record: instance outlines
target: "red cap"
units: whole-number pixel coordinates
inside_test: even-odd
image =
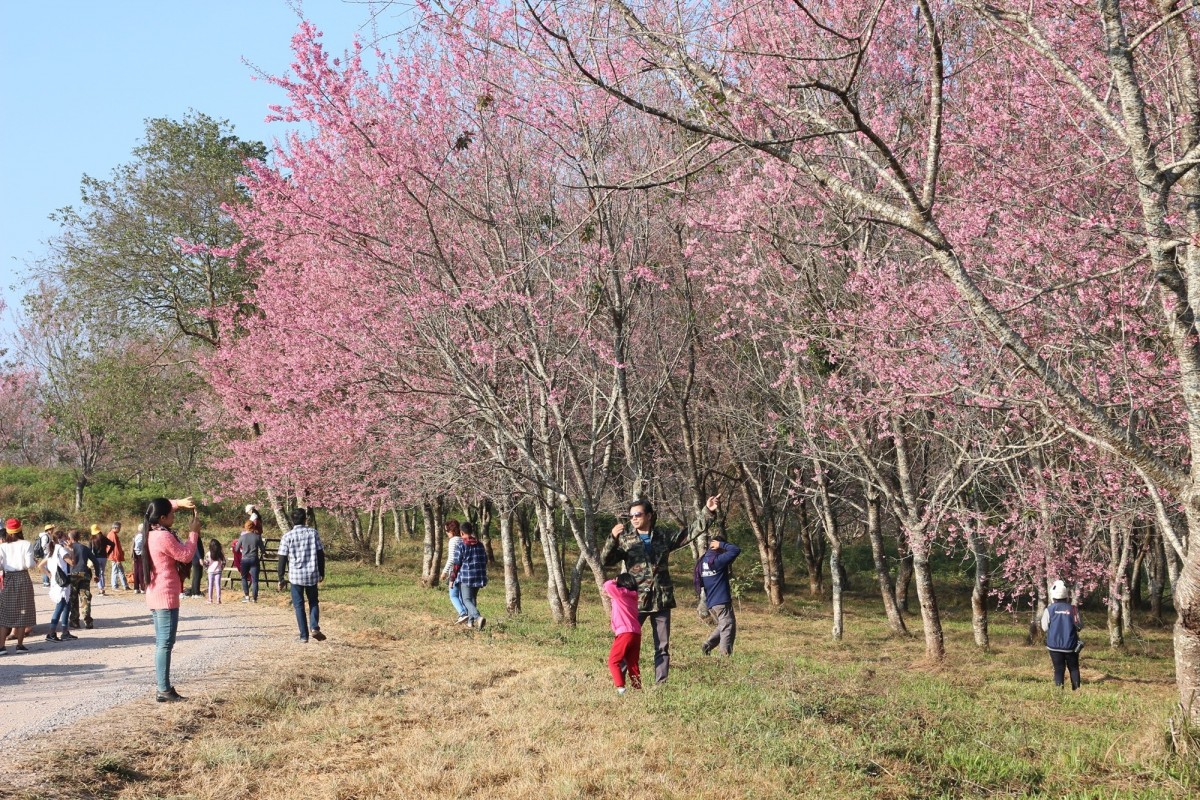
[[[9,518],[5,524],[5,529],[6,533],[13,534],[22,532],[22,526],[20,521],[15,518]]]

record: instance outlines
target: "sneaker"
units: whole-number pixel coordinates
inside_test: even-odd
[[[85,626],[84,624],[85,629],[89,629],[90,630],[94,628],[94,626],[93,621],[88,620],[90,621],[85,622]]]
[[[56,634],[55,632],[51,632],[44,638],[48,642],[58,642],[62,641]]]
[[[619,687],[616,689],[616,693],[620,696],[625,694],[626,692],[626,687]]]
[[[327,638],[325,634],[318,629],[314,629],[312,632],[312,637],[317,641],[325,641]]]
[[[486,623],[486,618],[482,617],[479,617],[475,625],[478,630],[482,630]]]
[[[248,603],[250,602],[250,598],[248,596],[244,596],[241,601],[243,603]]]
[[[465,623],[469,621],[469,616],[464,614],[457,617],[456,624],[460,625]]]
[[[309,639],[304,637],[300,637],[299,640],[300,643],[308,643]]]
[[[28,648],[23,644],[19,644],[15,646],[15,650],[19,652],[27,652]]]
[[[713,651],[713,647],[707,643],[702,644],[701,649],[704,656],[708,655]]]
[[[64,631],[60,637],[62,641],[76,640],[80,637],[75,636],[67,631]]]
[[[7,648],[5,647],[0,646],[0,655],[4,655],[7,654]]]
[[[166,692],[156,692],[156,702],[175,702],[184,700],[185,698],[176,691],[174,687],[170,687]]]

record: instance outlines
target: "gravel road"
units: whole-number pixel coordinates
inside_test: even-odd
[[[45,641],[51,609],[46,589],[35,579],[38,625],[25,642],[30,652],[16,653],[14,639],[7,642],[7,653],[0,656],[0,752],[39,735],[136,699],[154,696],[154,632],[144,597],[129,591],[111,591],[104,597],[93,591],[94,629],[72,630],[80,639],[58,643]],[[184,697],[214,689],[204,679],[235,665],[271,641],[282,643],[295,638],[295,622],[290,607],[276,607],[273,590],[262,589],[273,601],[244,605],[237,590],[224,592],[224,604],[211,606],[202,598],[182,598],[179,627],[172,662],[172,681]]]

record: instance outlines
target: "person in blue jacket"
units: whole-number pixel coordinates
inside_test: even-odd
[[[728,568],[740,553],[740,548],[728,542],[723,534],[717,533],[710,539],[709,548],[696,564],[694,580],[697,591],[703,588],[706,605],[716,621],[716,628],[702,645],[703,654],[707,655],[717,648],[722,655],[731,656],[736,635],[736,620],[733,608]]]
[[[1077,607],[1068,601],[1069,593],[1067,586],[1062,580],[1056,580],[1052,586],[1050,593],[1052,602],[1043,613],[1041,620],[1041,628],[1046,634],[1046,645],[1050,655],[1054,670],[1054,681],[1056,686],[1062,688],[1064,684],[1064,672],[1069,672],[1073,691],[1080,687],[1079,652],[1082,648],[1078,633],[1084,626]]]

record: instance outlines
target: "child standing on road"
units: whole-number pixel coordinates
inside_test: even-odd
[[[221,580],[225,561],[221,544],[217,539],[211,539],[209,545],[209,552],[205,562],[207,569],[208,583],[207,596],[209,605],[214,602],[214,596],[217,604],[221,604]]]
[[[636,689],[642,688],[640,672],[640,658],[641,626],[639,617],[637,583],[631,574],[624,572],[603,584],[603,590],[611,599],[611,624],[615,637],[609,656],[608,665],[619,695],[626,693],[625,673],[628,672],[630,686]]]

